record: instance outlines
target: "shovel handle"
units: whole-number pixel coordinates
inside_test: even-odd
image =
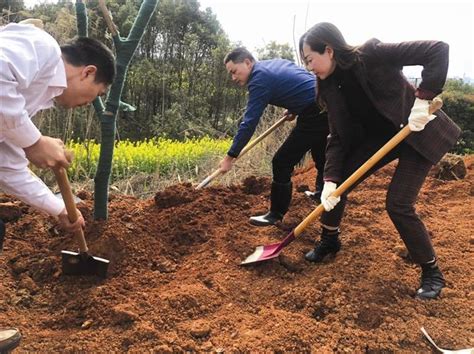
[[[251,149],[261,141],[267,136],[280,126],[288,119],[286,115],[282,117],[257,138],[253,140],[243,148],[239,154],[236,159],[237,160],[247,153]],[[210,175],[203,180],[195,189],[200,189],[204,187],[208,184],[214,179],[222,173],[220,169],[217,169]]]
[[[72,223],[76,222],[79,217],[76,207],[73,194],[71,189],[66,170],[63,167],[53,169],[64,203],[67,211],[69,221]],[[75,235],[79,243],[80,253],[87,253],[88,249],[84,235],[83,230],[81,229],[75,233]]]
[[[287,116],[285,115],[284,115],[276,122],[263,133],[260,136],[253,140],[242,149],[236,160],[240,158],[261,141],[271,133],[280,126],[287,120]]]
[[[395,135],[370,158],[349,177],[330,195],[333,196],[338,197],[340,196],[355,183],[369,170],[389,152],[409,135],[411,131],[408,125],[407,125]],[[321,204],[311,212],[294,230],[294,235],[297,236],[302,233],[307,226],[323,213],[324,208]],[[441,108],[443,104],[442,100],[439,97],[435,97],[430,104],[429,110],[429,114],[432,114]]]
[[[202,188],[209,184],[209,183],[219,175],[222,173],[220,169],[217,169],[210,175],[205,178],[195,189],[197,190]]]

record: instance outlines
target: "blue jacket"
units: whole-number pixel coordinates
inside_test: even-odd
[[[304,69],[287,60],[279,59],[274,59],[257,62],[254,65],[247,84],[249,94],[246,111],[237,133],[233,139],[233,143],[228,152],[228,156],[237,157],[252,136],[267,105],[270,104],[287,109],[292,113],[298,115],[306,108],[315,102],[316,90],[315,92],[316,81],[315,76]]]

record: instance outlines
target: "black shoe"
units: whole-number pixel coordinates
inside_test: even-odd
[[[7,353],[11,351],[17,347],[18,346],[21,339],[21,335],[19,331],[18,330],[14,328],[9,328],[11,329],[0,329],[0,353]]]
[[[317,192],[313,192],[308,190],[309,191],[305,191],[304,193],[307,197],[311,198],[311,199],[319,204],[321,203],[321,191]]]
[[[271,211],[269,211],[269,212],[263,215],[250,217],[250,222],[252,225],[261,226],[266,226],[273,225],[277,222],[281,222],[283,217],[283,215],[282,214]]]
[[[305,254],[305,258],[306,260],[317,263],[323,262],[327,257],[334,257],[341,247],[341,243],[338,237],[340,233],[339,230],[330,231],[324,228],[323,229],[321,239],[313,250]]]
[[[288,210],[291,201],[292,193],[292,185],[291,181],[287,183],[281,183],[273,181],[271,186],[270,205],[270,211],[263,215],[258,216],[254,216],[250,218],[250,223],[257,226],[264,226],[273,225],[277,222],[282,220],[284,215]]]
[[[440,294],[442,289],[445,285],[445,281],[442,273],[436,263],[436,261],[425,264],[421,264],[422,270],[421,279],[421,283],[419,288],[416,293],[416,298],[423,299],[433,299],[437,298]]]

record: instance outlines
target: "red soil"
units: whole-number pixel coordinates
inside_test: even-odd
[[[352,193],[342,229],[343,248],[335,259],[321,265],[309,264],[302,255],[311,248],[319,230],[318,222],[313,224],[276,259],[251,266],[242,267],[238,264],[259,245],[278,242],[316,206],[300,192],[304,185],[314,185],[314,168],[301,171],[294,178],[295,189],[291,209],[279,227],[257,228],[248,224],[248,217],[267,210],[270,180],[253,178],[236,187],[211,187],[196,192],[190,184],[172,186],[148,201],[118,195],[111,198],[108,222],[92,221],[92,200],[90,194],[84,192],[79,195],[86,200],[79,206],[87,221],[86,237],[92,254],[109,259],[111,263],[107,280],[61,275],[60,254],[61,249],[75,250],[77,246],[72,237],[56,231],[54,221],[5,196],[0,202],[12,201],[17,209],[7,227],[5,249],[0,258],[0,326],[14,326],[21,329],[23,338],[20,350],[45,352],[154,350],[159,351],[191,351],[278,350],[295,351],[418,352],[431,350],[419,331],[423,325],[441,347],[456,349],[474,346],[473,221],[473,172],[474,156],[466,159],[468,174],[464,180],[444,181],[428,178],[420,195],[418,210],[431,233],[448,284],[441,299],[432,302],[413,299],[419,275],[417,267],[408,261],[402,242],[384,210],[385,192],[394,166],[388,166],[371,177]]]

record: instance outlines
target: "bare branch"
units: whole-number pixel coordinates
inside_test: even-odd
[[[106,6],[105,1],[106,0],[99,0],[99,7],[103,15],[105,21],[109,30],[113,36],[117,36],[118,35],[118,31],[117,27],[114,23],[111,15]]]

